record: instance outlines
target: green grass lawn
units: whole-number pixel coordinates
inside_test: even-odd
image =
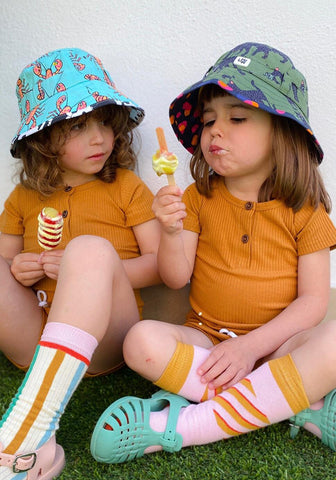
[[[93,428],[102,411],[113,401],[125,395],[148,397],[156,390],[154,386],[125,367],[115,374],[105,377],[83,380],[68,406],[61,420],[60,428],[57,434],[57,440],[64,448],[67,462],[66,467],[59,479],[66,480],[225,480],[336,480],[336,454],[309,433],[301,431],[295,440],[290,440],[288,423],[286,422],[246,435],[209,445],[182,449],[179,453],[171,454],[163,452],[146,456],[130,463],[115,465],[98,464],[90,455],[89,445]],[[25,375],[13,366],[0,353],[0,415],[4,413],[11,399]]]

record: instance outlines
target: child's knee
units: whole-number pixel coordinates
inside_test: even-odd
[[[72,250],[79,251],[97,250],[100,248],[108,249],[113,248],[109,241],[102,237],[91,235],[80,235],[70,240],[66,247],[66,251]]]
[[[76,237],[69,242],[65,250],[64,257],[64,261],[77,261],[82,262],[95,260],[96,262],[100,259],[107,265],[116,261],[121,261],[111,242],[102,237],[90,235],[82,235],[77,237]]]
[[[128,332],[125,338],[123,346],[123,353],[125,361],[130,368],[137,370],[137,364],[142,361],[144,357],[150,355],[152,347],[155,342],[155,336],[156,324],[157,322],[149,320],[144,320],[135,324]]]

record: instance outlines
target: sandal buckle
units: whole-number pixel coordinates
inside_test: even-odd
[[[292,423],[289,423],[290,429],[290,438],[293,439],[298,435],[300,428],[300,426]]]
[[[35,452],[19,455],[16,456],[14,461],[13,462],[12,468],[14,473],[19,473],[27,471],[32,469],[34,466],[36,462],[37,458],[37,456]],[[22,462],[24,464],[24,463],[29,464],[26,468],[22,468],[21,469],[19,464]],[[22,467],[24,467],[24,465],[22,465]],[[31,460],[31,462],[28,461]]]
[[[289,422],[289,426],[292,428],[295,428],[299,430],[300,428],[301,427],[297,425]]]

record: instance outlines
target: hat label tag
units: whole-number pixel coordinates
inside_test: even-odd
[[[251,60],[251,59],[245,57],[239,56],[237,57],[236,57],[233,63],[234,65],[246,67],[250,64]]]

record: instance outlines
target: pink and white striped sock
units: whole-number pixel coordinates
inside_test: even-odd
[[[304,390],[301,378],[290,355],[288,355],[264,364],[235,385],[227,390],[202,403],[191,405],[185,408],[181,409],[177,424],[176,431],[183,436],[183,446],[206,444],[255,430],[283,420],[308,407],[309,403]],[[153,412],[150,416],[150,427],[156,431],[165,431],[169,407],[159,412]],[[148,452],[156,449],[151,448]]]
[[[203,364],[210,354],[209,350],[200,346],[185,344],[178,342],[174,353],[161,377],[154,383],[158,386],[163,389],[180,395],[194,402],[200,402],[210,399],[223,390],[222,388],[213,389],[209,389],[207,384],[202,383],[200,375],[197,373],[197,369]]]

